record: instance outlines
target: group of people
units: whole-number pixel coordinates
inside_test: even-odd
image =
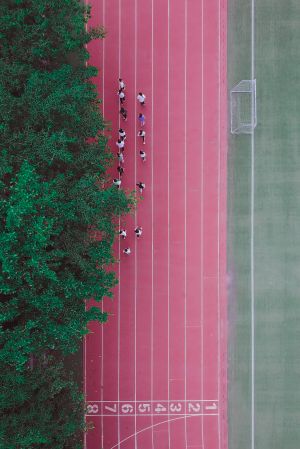
[[[118,138],[116,144],[118,148],[117,157],[118,161],[118,165],[117,170],[120,177],[113,179],[113,184],[118,188],[120,188],[122,182],[121,178],[124,173],[124,153],[126,138],[126,131],[121,127],[118,132]],[[126,88],[124,80],[121,78],[118,79],[119,85],[118,94],[120,105],[120,114],[125,123],[127,121],[128,115],[124,105],[126,98],[125,92]],[[140,129],[137,135],[141,140],[143,145],[147,144],[146,143],[146,132],[144,128],[146,121],[146,116],[140,111],[137,118],[140,126]],[[137,99],[139,105],[143,107],[145,105],[146,95],[142,92],[138,92]],[[137,238],[141,237],[143,231],[141,226],[137,226],[134,230],[134,232]],[[140,148],[139,152],[139,156],[144,164],[146,160],[146,152]],[[141,181],[136,184],[138,188],[140,193],[142,194],[145,188],[145,183]],[[120,238],[126,239],[127,235],[126,229],[120,229],[119,232]],[[129,255],[131,254],[131,250],[129,246],[122,250],[124,254]]]

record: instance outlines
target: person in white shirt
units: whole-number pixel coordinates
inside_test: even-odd
[[[134,231],[135,233],[137,238],[139,238],[142,234],[142,227],[138,226],[139,227],[136,227]]]
[[[131,249],[128,247],[129,248],[125,248],[123,251],[124,254],[129,255],[131,254]]]
[[[122,78],[119,78],[118,82],[119,80],[119,90],[125,90],[125,84]]]
[[[127,139],[126,138],[126,133],[121,127],[119,130],[119,137],[123,140]]]
[[[125,101],[125,94],[123,90],[121,88],[118,92],[118,94],[121,106]]]
[[[125,229],[121,229],[120,231],[119,229],[119,234],[122,239],[125,239],[127,235],[127,231]]]
[[[137,99],[141,105],[144,105],[145,103],[146,95],[141,92],[139,92],[137,96]]]
[[[116,144],[118,147],[120,151],[124,151],[125,144],[124,140],[120,139],[118,139],[118,142],[117,140]]]
[[[142,150],[141,149],[139,153],[142,160],[144,163],[146,160],[146,153]]]
[[[121,184],[121,180],[116,178],[114,179],[113,180],[113,185],[117,186],[118,190],[120,188]]]
[[[144,145],[145,143],[145,138],[146,132],[144,130],[140,130],[137,135],[137,136],[142,138],[143,142]]]

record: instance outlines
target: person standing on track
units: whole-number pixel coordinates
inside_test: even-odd
[[[127,231],[125,229],[121,229],[120,231],[119,229],[119,234],[122,239],[125,239],[127,235]]]
[[[123,167],[119,165],[117,168],[118,174],[119,172],[120,178],[122,176],[124,172],[124,168]]]
[[[144,163],[146,160],[146,153],[142,150],[140,150],[139,153],[142,160]]]
[[[119,91],[121,90],[125,90],[125,86],[126,87],[124,82],[122,78],[120,78],[118,79],[119,83]]]
[[[141,92],[139,92],[137,96],[137,99],[141,106],[142,104],[142,106],[145,105],[145,101],[146,97],[145,94],[144,94]]]
[[[120,164],[123,164],[124,162],[124,156],[122,152],[121,151],[117,153],[118,160]]]
[[[113,180],[113,185],[114,185],[119,189],[121,185],[121,180],[116,178],[114,179]]]
[[[118,147],[120,151],[124,151],[125,144],[124,140],[123,140],[119,138],[117,142],[116,143],[116,144]]]
[[[141,113],[139,113],[138,117],[139,123],[140,121],[140,125],[142,128],[145,124],[145,115]]]
[[[142,194],[144,189],[145,189],[145,183],[144,183],[140,181],[140,182],[136,184],[139,188],[141,194]]]
[[[123,90],[121,88],[118,92],[118,94],[121,106],[125,101],[125,94]]]
[[[142,234],[142,227],[138,226],[139,227],[136,227],[134,231],[135,233],[137,238],[139,238]]]
[[[127,121],[127,110],[123,107],[121,107],[120,110],[120,114],[124,121]]]
[[[121,127],[119,130],[119,138],[125,141],[126,137],[126,133]]]
[[[129,248],[125,248],[123,251],[124,254],[129,255],[131,254],[131,249],[128,247]]]
[[[143,142],[144,145],[145,143],[145,138],[146,132],[144,130],[140,130],[137,135],[137,136],[142,138]]]

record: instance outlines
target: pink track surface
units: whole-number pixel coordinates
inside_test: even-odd
[[[105,118],[112,122],[111,149],[116,152],[117,129],[120,125],[117,91],[119,75],[125,80],[128,121],[120,123],[127,133],[122,188],[133,190],[137,181],[145,181],[146,189],[135,215],[126,218],[127,239],[116,244],[115,250],[120,262],[116,267],[120,282],[114,292],[114,300],[105,299],[102,307],[112,315],[104,327],[92,322],[85,344],[85,391],[88,408],[87,421],[92,421],[95,427],[87,434],[85,444],[88,449],[182,449],[186,448],[227,449],[227,409],[226,260],[226,169],[227,147],[226,39],[227,35],[226,0],[93,0],[91,25],[104,24],[108,32],[106,40],[89,44],[90,63],[98,67],[99,75],[96,80]],[[138,131],[137,115],[142,109],[146,117],[146,145],[141,145],[136,135]],[[143,108],[136,103],[137,91],[146,93],[146,104]],[[133,230],[135,225],[143,226],[143,236],[136,240]],[[142,147],[147,152],[147,161],[143,164],[137,154]],[[129,245],[133,253],[126,257],[121,250]]]

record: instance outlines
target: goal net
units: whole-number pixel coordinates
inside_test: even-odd
[[[232,88],[230,92],[231,114],[231,134],[252,134],[257,123],[256,110],[256,80],[242,80],[236,85]]]

